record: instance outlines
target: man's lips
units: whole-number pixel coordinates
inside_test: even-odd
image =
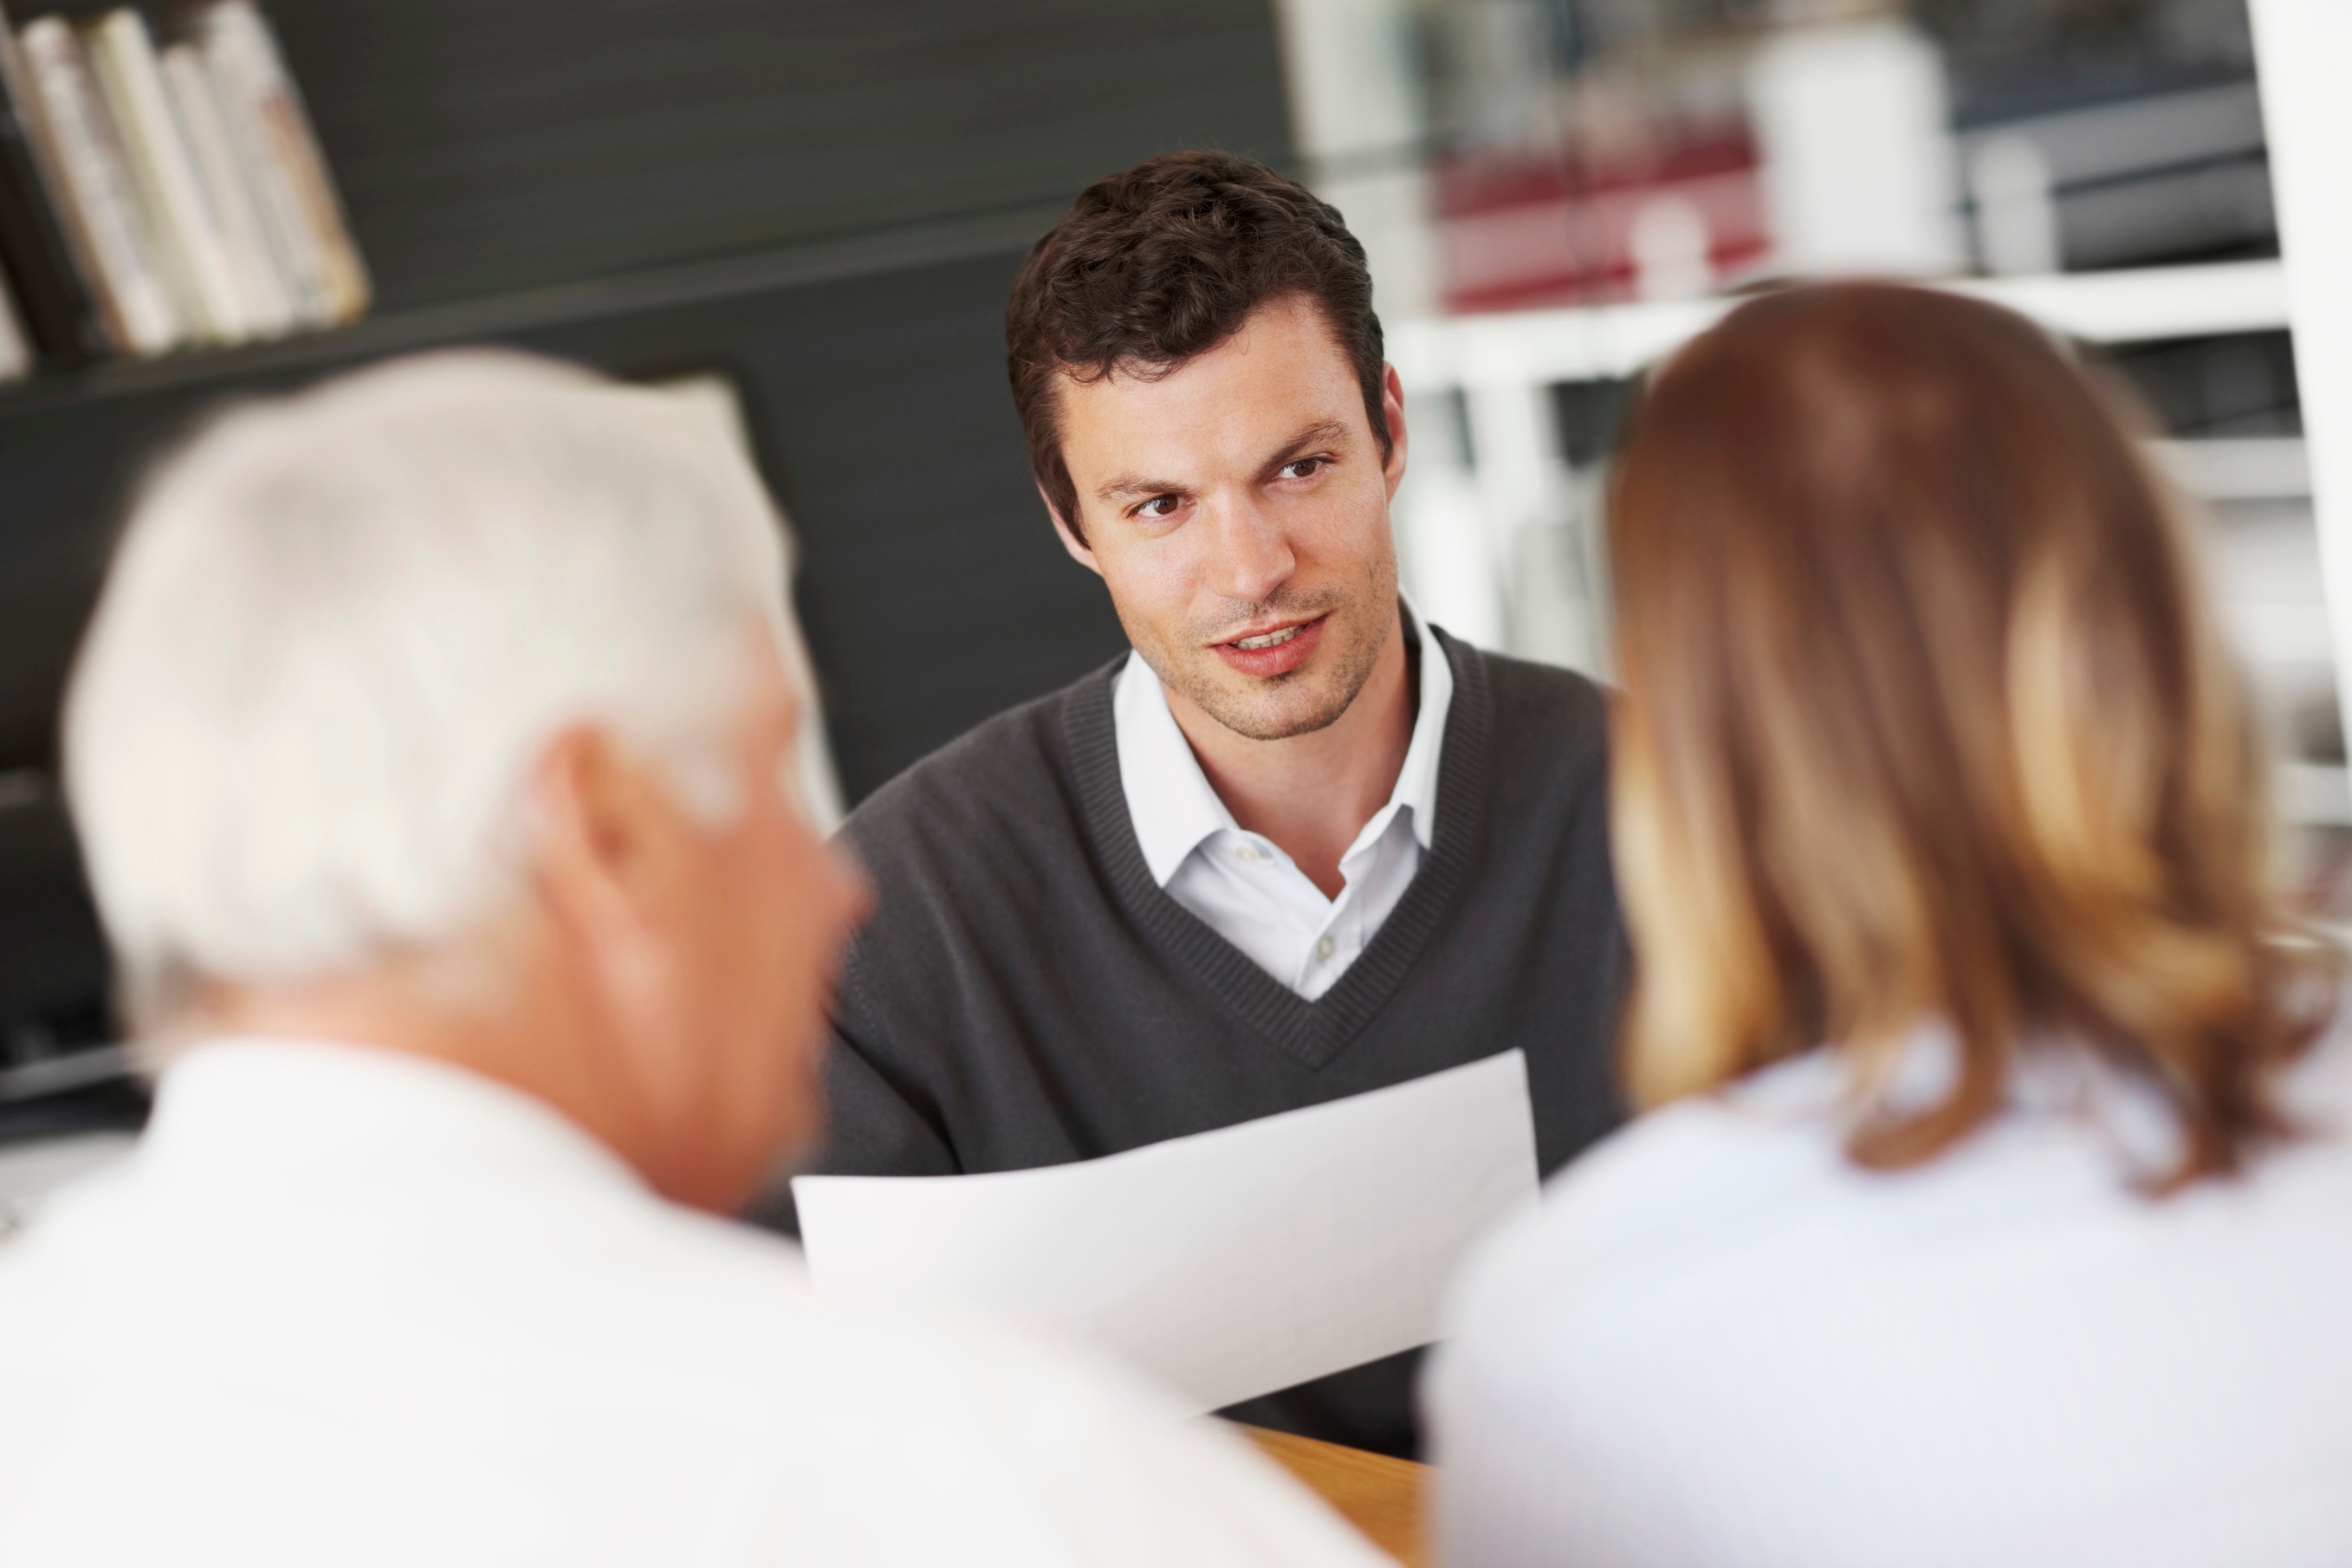
[[[1295,622],[1213,645],[1214,650],[1229,668],[1252,677],[1269,678],[1286,674],[1302,666],[1314,652],[1328,621],[1328,615],[1302,622]],[[1238,646],[1244,641],[1264,646],[1246,647]]]

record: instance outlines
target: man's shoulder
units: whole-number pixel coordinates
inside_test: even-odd
[[[1067,833],[1081,809],[1070,738],[1072,721],[1098,705],[1107,734],[1110,670],[1097,668],[1074,683],[995,715],[907,768],[861,803],[845,823],[844,835],[877,873],[886,876],[910,858],[928,862],[939,847],[962,858],[1011,827]]]
[[[1595,774],[1605,766],[1608,746],[1609,692],[1591,678],[1569,668],[1474,647],[1435,627],[1454,671],[1459,723],[1482,725],[1495,772],[1503,778],[1527,781]]]
[[[803,1426],[824,1439],[815,1454],[798,1447],[774,1456],[793,1485],[772,1490],[760,1542],[782,1561],[875,1560],[1006,1563],[1070,1561],[1088,1552],[1140,1553],[1158,1563],[1231,1568],[1279,1563],[1372,1568],[1376,1560],[1354,1535],[1240,1442],[1117,1367],[1073,1347],[1038,1345],[999,1327],[944,1315],[827,1308],[822,1331],[810,1337],[828,1353],[823,1370],[839,1401]],[[923,1507],[877,1512],[883,1497],[920,1498]],[[778,1407],[805,1406],[806,1382],[782,1393]]]
[[[722,1222],[687,1217],[677,1239],[697,1257],[687,1289],[770,1309],[758,1339],[735,1339],[731,1315],[715,1310],[695,1327],[700,1335],[725,1322],[723,1341],[695,1350],[697,1371],[725,1362],[728,1395],[746,1441],[774,1465],[761,1471],[773,1504],[765,1531],[783,1559],[838,1561],[836,1547],[889,1542],[893,1560],[930,1561],[954,1555],[989,1563],[1061,1560],[1074,1536],[1150,1543],[1155,1561],[1189,1563],[1318,1563],[1370,1568],[1371,1559],[1255,1458],[1123,1369],[1075,1346],[1043,1344],[1001,1325],[956,1313],[839,1303],[801,1286],[798,1268],[778,1268],[789,1247]],[[871,1506],[884,1494],[922,1496],[927,1506],[886,1522]],[[969,1535],[976,1525],[997,1544],[973,1554]]]
[[[1842,1144],[1821,1127],[1746,1115],[1710,1096],[1651,1112],[1602,1141],[1546,1184],[1543,1205],[1489,1235],[1472,1252],[1449,1289],[1441,1363],[1433,1374],[1441,1404],[1470,1399],[1489,1404],[1506,1388],[1526,1385],[1531,1365],[1555,1386],[1621,1388],[1656,1373],[1661,1323],[1719,1324],[1768,1295],[1805,1285],[1806,1270],[1830,1268],[1808,1237],[1828,1235],[1838,1248],[1855,1233],[1840,1206]],[[1700,1350],[1667,1353],[1710,1354],[1724,1342],[1709,1333]]]
[[[551,1270],[598,1299],[582,1316],[610,1334],[614,1374],[652,1373],[656,1384],[703,1387],[700,1373],[724,1371],[734,1405],[789,1404],[810,1418],[913,1423],[959,1420],[982,1426],[1027,1388],[1083,1404],[1094,1386],[1058,1358],[1008,1332],[951,1315],[845,1305],[816,1290],[797,1245],[739,1222],[663,1205],[644,1216],[631,1247],[608,1243],[595,1260],[550,1254]]]

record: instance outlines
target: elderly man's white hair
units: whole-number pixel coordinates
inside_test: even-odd
[[[135,507],[71,682],[65,717],[66,784],[134,1016],[152,1023],[195,980],[282,984],[449,942],[511,892],[529,852],[524,780],[544,746],[567,724],[595,721],[670,772],[688,803],[708,813],[729,808],[718,748],[738,711],[755,632],[784,632],[781,531],[743,456],[664,394],[621,388],[575,369],[509,353],[466,351],[401,361],[223,416],[159,469]]]

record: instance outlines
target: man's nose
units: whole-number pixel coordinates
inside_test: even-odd
[[[1247,604],[1260,604],[1273,597],[1296,569],[1296,557],[1282,529],[1250,500],[1237,500],[1214,507],[1214,559],[1211,574],[1213,585],[1223,597]]]

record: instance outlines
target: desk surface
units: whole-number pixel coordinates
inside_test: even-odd
[[[1324,1500],[1380,1548],[1408,1568],[1431,1568],[1432,1561],[1423,1537],[1424,1495],[1431,1470],[1424,1465],[1312,1439],[1246,1426],[1239,1428],[1249,1439]]]

